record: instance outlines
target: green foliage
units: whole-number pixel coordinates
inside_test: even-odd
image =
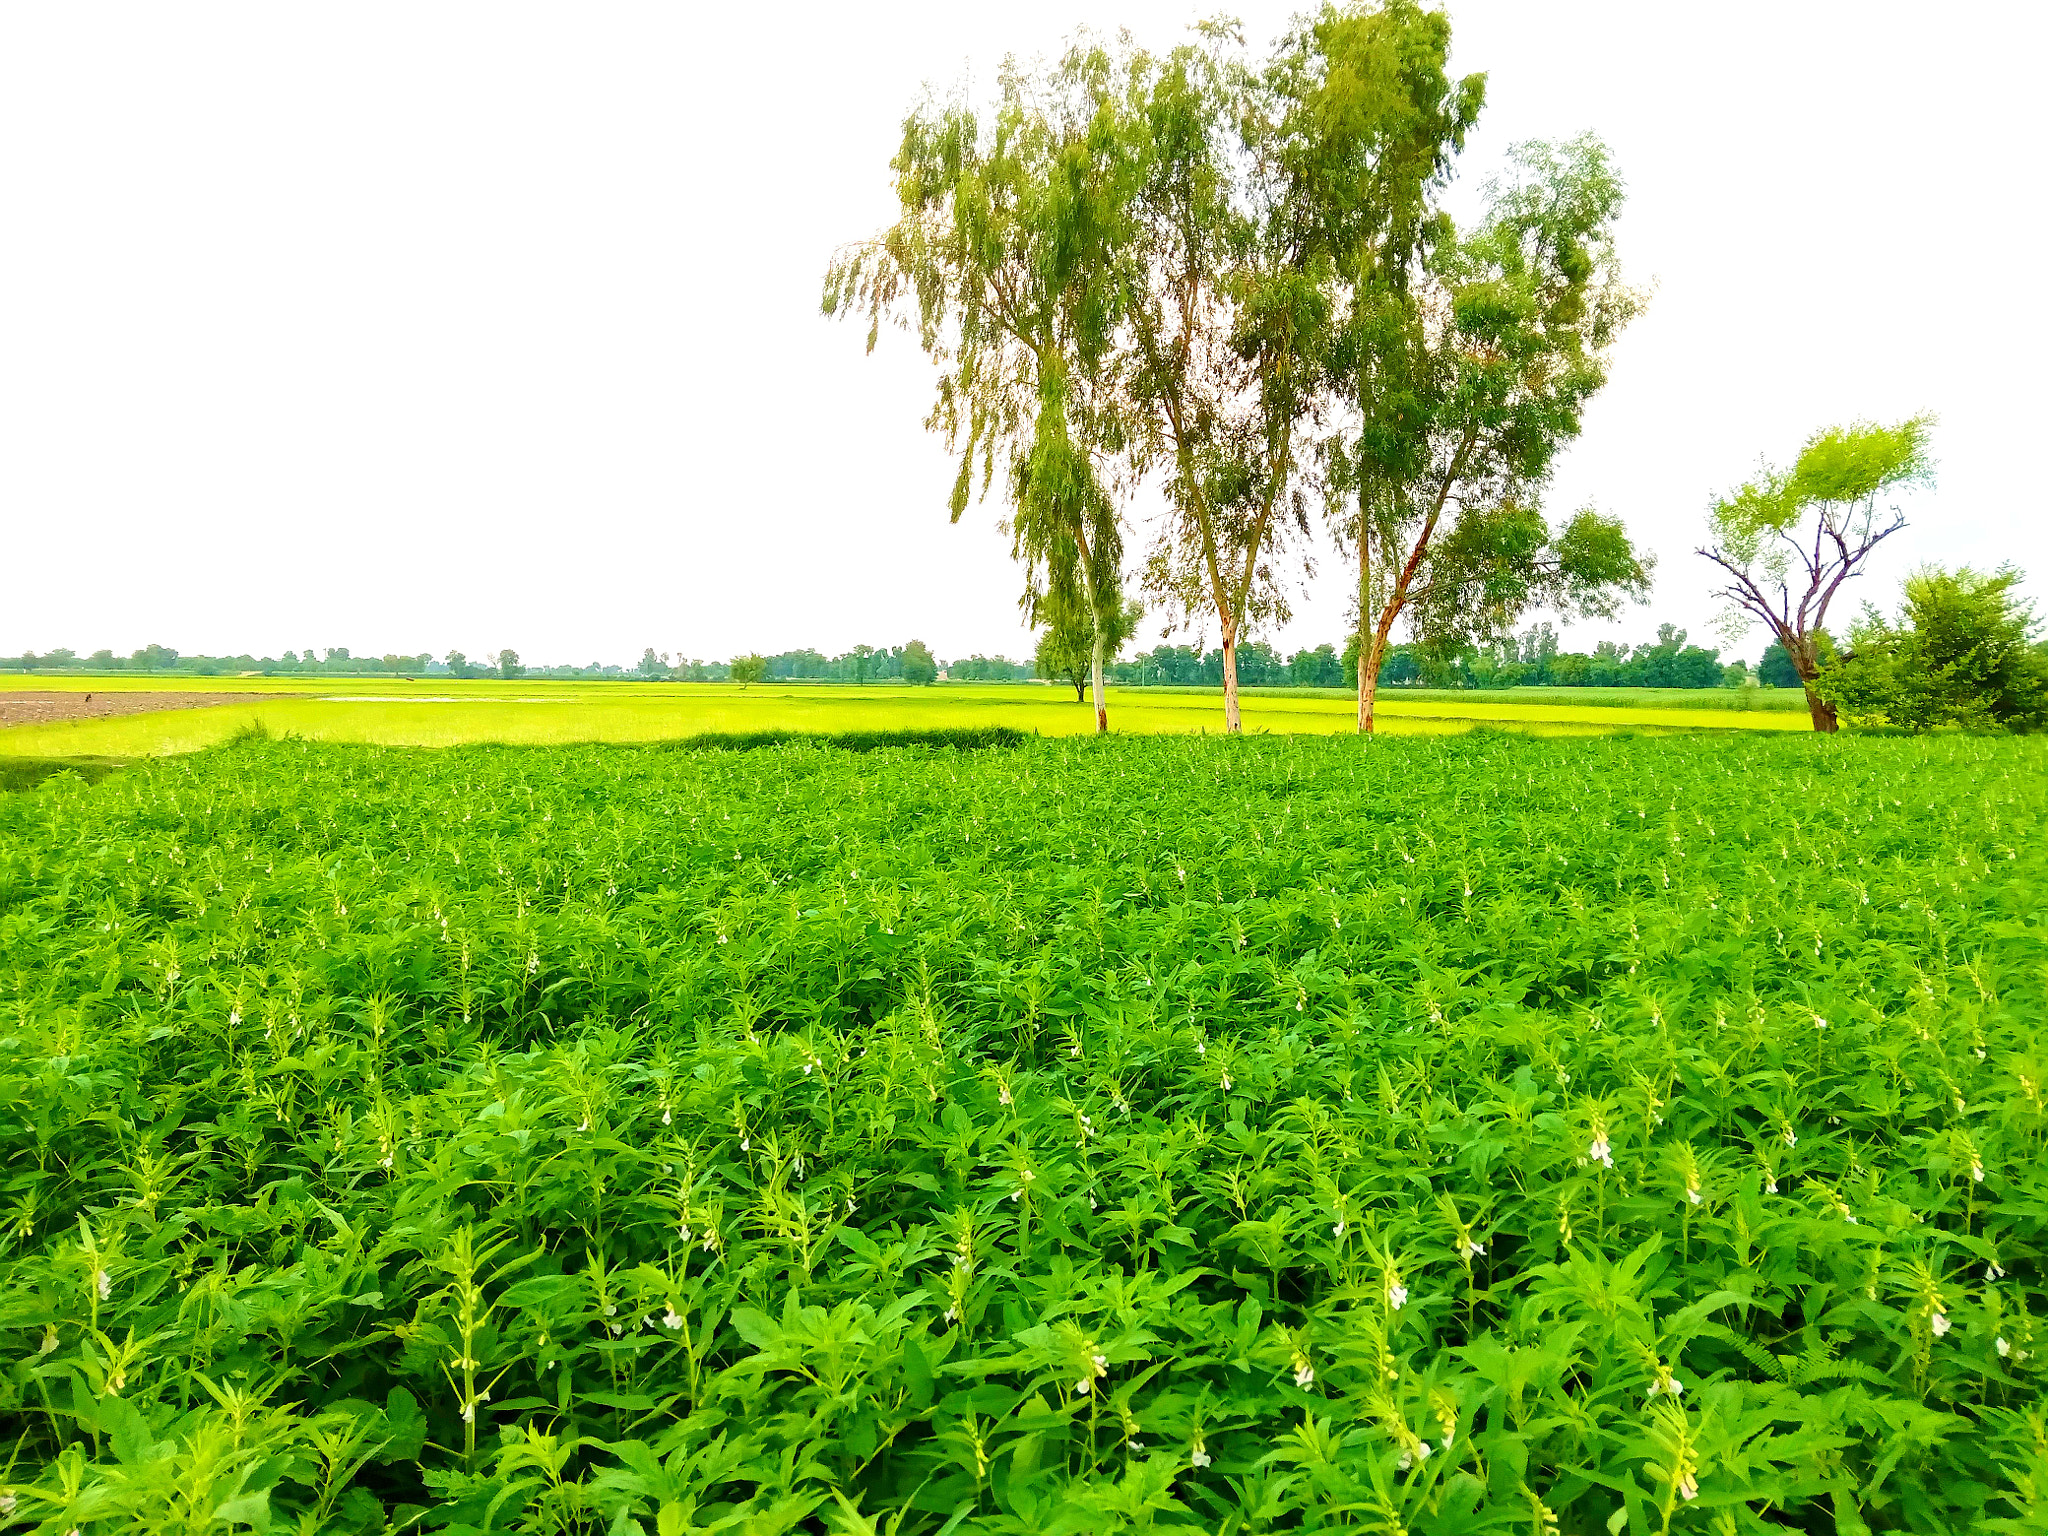
[[[1035,649],[1034,666],[1037,677],[1066,682],[1076,690],[1077,700],[1082,700],[1091,674],[1098,628],[1093,616],[1069,603],[1047,604],[1040,614],[1046,620]],[[1144,608],[1132,599],[1114,607],[1099,627],[1104,664],[1111,664],[1143,623]]]
[[[975,493],[1003,480],[1015,555],[1026,569],[1022,605],[1033,619],[1048,602],[1111,624],[1120,608],[1122,530],[1104,463],[1123,448],[1124,431],[1107,385],[1108,361],[1127,286],[1119,254],[1129,239],[1139,146],[1114,112],[1117,67],[1108,51],[1084,39],[1055,63],[1029,75],[1005,61],[995,110],[986,124],[966,104],[927,105],[907,118],[894,166],[901,218],[880,236],[837,253],[826,276],[824,313],[865,315],[871,351],[885,319],[915,327],[921,346],[941,370],[930,425],[960,458],[949,509],[956,522]]]
[[[1758,676],[1762,685],[1775,688],[1799,687],[1801,680],[1783,643],[1774,639],[1766,647],[1758,665]]]
[[[918,686],[928,686],[937,682],[938,670],[936,661],[929,649],[922,641],[912,639],[904,646],[901,664],[902,680],[907,684]]]
[[[757,653],[733,657],[729,670],[730,681],[743,687],[764,680],[767,674],[767,661]]]
[[[1491,736],[1361,745],[1342,739],[1042,741],[1005,754],[462,749],[436,754],[265,741],[0,800],[0,1149],[4,1149],[5,1517],[34,1530],[701,1531],[1535,1530],[2031,1530],[2041,1517],[2045,1014],[2039,921],[2048,761],[2035,739],[1535,741]]]
[[[125,765],[124,761],[99,757],[44,758],[38,757],[0,757],[0,793],[25,791],[61,774],[75,774],[88,783],[93,783]]]
[[[1836,729],[1836,709],[1813,683],[1828,660],[1825,619],[1842,584],[1860,574],[1877,545],[1906,525],[1903,513],[1885,498],[1932,482],[1933,466],[1929,448],[1935,418],[1925,413],[1888,426],[1867,422],[1825,429],[1809,439],[1790,471],[1764,465],[1757,477],[1711,503],[1708,516],[1709,544],[1697,552],[1719,567],[1728,584],[1716,593],[1729,604],[1723,626],[1733,637],[1757,620],[1767,626],[1798,680],[1807,688],[1816,730]]]
[[[1355,442],[1331,448],[1334,525],[1359,556],[1358,606],[1370,641],[1368,676],[1376,676],[1394,627],[1405,614],[1425,648],[1439,656],[1474,641],[1500,639],[1532,607],[1605,618],[1647,595],[1652,560],[1634,548],[1620,522],[1585,508],[1554,530],[1536,508],[1557,456],[1578,434],[1586,406],[1606,381],[1610,348],[1642,301],[1622,280],[1613,237],[1624,189],[1604,145],[1588,134],[1564,143],[1530,142],[1513,148],[1509,173],[1490,185],[1483,219],[1462,239],[1448,232],[1415,248],[1401,289],[1382,306],[1399,317],[1398,338],[1357,380]],[[1362,689],[1360,724],[1373,725],[1370,692]]]
[[[1827,701],[1861,721],[1919,732],[1940,728],[2033,730],[2048,724],[2048,659],[2033,642],[2037,627],[2031,603],[2016,597],[2022,574],[2008,565],[1988,575],[1964,568],[1952,572],[1931,566],[1907,578],[1901,611],[1895,623],[1869,607],[1851,638],[1851,650],[1819,673],[1814,690]]]

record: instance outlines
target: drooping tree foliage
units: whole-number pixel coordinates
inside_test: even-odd
[[[985,124],[967,104],[925,105],[908,117],[894,167],[902,218],[875,240],[843,249],[828,271],[823,305],[828,314],[859,312],[869,317],[871,350],[886,319],[910,324],[941,371],[930,425],[960,457],[950,508],[956,522],[975,495],[1001,483],[1016,554],[1026,568],[1023,605],[1034,623],[1049,622],[1054,609],[1077,608],[1091,615],[1097,632],[1093,666],[1098,729],[1108,728],[1101,680],[1103,625],[1121,613],[1122,540],[1115,476],[1124,436],[1109,384],[1123,295],[1120,252],[1127,243],[1139,152],[1116,105],[1119,64],[1105,47],[1084,43],[1036,73],[1005,66],[993,119]]]
[[[1905,526],[1905,516],[1891,496],[1933,479],[1929,444],[1934,418],[1924,413],[1889,426],[1866,422],[1826,429],[1809,440],[1790,471],[1764,466],[1757,477],[1711,503],[1708,544],[1697,552],[1721,568],[1727,584],[1716,593],[1728,602],[1727,627],[1738,634],[1753,621],[1764,622],[1785,652],[1805,689],[1814,730],[1833,733],[1838,727],[1837,706],[1813,686],[1829,656],[1824,622],[1831,603],[1844,582],[1859,574],[1878,545]]]
[[[1332,509],[1332,529],[1359,560],[1361,729],[1371,728],[1373,686],[1393,626],[1405,613],[1428,642],[1444,649],[1501,634],[1532,604],[1602,614],[1645,585],[1648,570],[1617,522],[1586,511],[1554,529],[1537,507],[1550,466],[1606,377],[1606,351],[1639,302],[1620,280],[1611,236],[1622,187],[1597,140],[1520,147],[1475,230],[1462,235],[1438,204],[1484,96],[1484,77],[1448,75],[1449,20],[1408,0],[1326,9],[1297,25],[1265,62],[1251,60],[1234,25],[1214,22],[1164,56],[1086,44],[1034,75],[1006,69],[994,126],[985,132],[964,106],[913,114],[896,165],[904,218],[877,241],[842,252],[827,279],[826,309],[910,320],[942,370],[933,424],[962,452],[953,515],[1001,473],[1034,623],[1085,610],[1093,627],[1099,728],[1101,660],[1120,592],[1121,497],[1149,479],[1165,503],[1142,570],[1169,623],[1219,628],[1226,730],[1238,731],[1237,654],[1250,631],[1289,618],[1286,558],[1307,540],[1317,491]]]

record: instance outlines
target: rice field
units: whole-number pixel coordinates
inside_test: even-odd
[[[772,730],[828,733],[1005,726],[1047,736],[1087,734],[1093,714],[1063,686],[962,684],[923,688],[892,686],[657,684],[430,679],[191,678],[174,680],[207,691],[303,695],[173,712],[8,728],[0,732],[0,756],[146,756],[197,751],[255,727],[273,736],[378,745],[444,747],[483,742],[536,745],[669,740],[701,734]],[[1730,708],[1727,695],[1711,690],[1618,690],[1627,700],[1593,697],[1597,690],[1557,690],[1533,699],[1511,693],[1397,693],[1381,696],[1380,729],[1391,735],[1446,734],[1482,725],[1544,735],[1711,730],[1807,730],[1804,708]],[[1138,688],[1110,690],[1111,729],[1137,735],[1221,732],[1221,701],[1216,693]],[[1333,734],[1352,730],[1354,704],[1341,693],[1264,691],[1243,698],[1248,733]],[[176,684],[159,676],[114,679],[0,679],[0,689],[160,690]]]

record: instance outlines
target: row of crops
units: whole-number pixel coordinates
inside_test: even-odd
[[[0,1524],[53,1531],[1106,1532],[1150,1524],[1224,1531],[2036,1530],[2048,1510],[2042,1307],[2046,751],[2031,740],[1539,740],[1482,736],[1440,741],[1118,739],[985,750],[368,749],[258,742],[0,798],[1,1423]]]

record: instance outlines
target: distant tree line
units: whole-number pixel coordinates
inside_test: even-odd
[[[0,670],[171,673],[190,675],[306,675],[704,682],[796,681],[842,683],[1018,682],[1037,677],[1082,687],[1088,660],[1085,638],[1079,651],[1062,651],[1048,628],[1033,661],[977,654],[942,663],[917,639],[892,647],[860,645],[834,656],[809,648],[723,660],[696,659],[645,649],[638,664],[527,665],[510,649],[472,659],[465,652],[356,655],[345,647],[285,651],[282,656],[186,654],[154,643],[122,657],[105,648],[85,656],[67,648],[0,658]],[[1800,678],[1783,646],[1774,641],[1754,669],[1739,661],[1721,664],[1717,650],[1688,645],[1686,631],[1660,625],[1656,642],[1633,647],[1604,640],[1589,653],[1564,652],[1547,622],[1506,640],[1439,653],[1417,643],[1388,645],[1377,674],[1380,685],[1447,688],[1744,686],[1752,677],[1766,687],[1799,686]],[[1357,674],[1358,640],[1354,634],[1341,649],[1329,643],[1284,655],[1267,642],[1249,641],[1236,650],[1238,681],[1248,687],[1348,688]],[[1105,679],[1123,686],[1221,687],[1224,663],[1222,650],[1162,644],[1105,666]]]
[[[1551,624],[1544,623],[1504,640],[1443,650],[1414,643],[1388,644],[1376,672],[1378,685],[1444,688],[1579,687],[1698,688],[1748,686],[1752,679],[1764,686],[1797,686],[1799,678],[1783,648],[1774,642],[1754,669],[1740,659],[1723,664],[1718,649],[1688,644],[1687,632],[1669,624],[1659,626],[1655,642],[1634,646],[1603,640],[1589,652],[1563,652]],[[1356,675],[1359,641],[1354,634],[1341,649],[1329,643],[1284,655],[1265,642],[1247,642],[1236,649],[1237,676],[1245,687],[1349,688]],[[1113,680],[1127,686],[1221,686],[1225,664],[1222,650],[1165,645],[1112,664]]]
[[[474,658],[456,649],[437,659],[432,653],[356,655],[347,647],[285,651],[282,656],[188,654],[155,643],[122,656],[107,648],[83,655],[69,648],[0,657],[0,671],[132,672],[195,675],[324,675],[366,677],[519,678],[717,682],[732,680],[736,661],[760,661],[765,680],[931,683],[941,668],[924,642],[912,640],[895,647],[857,646],[842,656],[828,657],[815,650],[788,651],[774,656],[712,661],[662,654],[648,646],[634,668],[594,661],[586,665],[527,665],[512,648]],[[952,664],[971,680],[1004,681],[1030,677],[1030,664],[977,656]]]

